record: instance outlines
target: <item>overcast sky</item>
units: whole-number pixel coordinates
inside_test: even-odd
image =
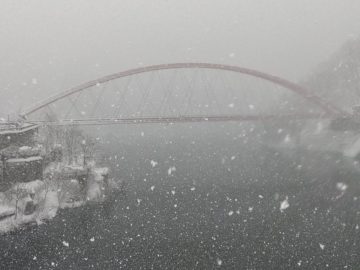
[[[349,38],[360,36],[360,0],[173,0],[63,0],[59,1],[43,0],[0,0],[0,115],[35,102],[61,90],[104,75],[143,65],[177,62],[206,62],[223,63],[253,68],[279,75],[294,81],[306,77],[321,62],[325,60]]]

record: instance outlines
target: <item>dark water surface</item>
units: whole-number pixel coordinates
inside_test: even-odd
[[[192,141],[187,140],[173,141],[153,141],[135,145],[119,143],[116,147],[112,146],[105,150],[112,157],[107,161],[116,177],[126,179],[127,183],[126,194],[118,194],[112,201],[102,205],[93,205],[75,209],[62,210],[53,220],[44,225],[32,227],[0,237],[0,269],[360,269],[360,236],[359,175],[344,168],[336,157],[327,158],[326,154],[310,155],[299,153],[287,156],[259,145],[255,146],[243,141],[221,140]],[[288,197],[289,207],[281,213],[280,204]],[[343,196],[336,185],[340,182],[348,187]],[[154,168],[151,163],[152,159],[158,163]],[[169,168],[177,169],[169,175]]]

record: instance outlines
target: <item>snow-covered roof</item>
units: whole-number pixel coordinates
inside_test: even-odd
[[[20,189],[25,190],[29,193],[34,193],[38,190],[42,189],[44,186],[45,185],[43,181],[37,180],[34,181],[21,183],[18,183],[17,185]]]
[[[97,168],[96,167],[95,172],[100,174],[102,175],[106,175],[109,174],[109,168],[105,167],[101,168]]]
[[[8,159],[7,162],[10,163],[19,163],[30,162],[39,161],[43,159],[42,157],[38,156],[32,156],[34,157],[24,158],[18,158]]]
[[[0,205],[0,218],[7,216],[13,215],[15,212],[15,208],[7,205]]]
[[[0,151],[0,155],[1,155],[8,159],[13,158],[25,158],[30,157],[37,156],[41,155],[41,149],[38,147],[33,147],[25,146],[19,147],[15,145],[11,145],[5,148]]]

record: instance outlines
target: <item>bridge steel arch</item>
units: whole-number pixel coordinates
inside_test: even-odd
[[[98,79],[87,82],[57,94],[34,105],[28,108],[21,113],[20,116],[25,119],[30,115],[55,102],[82,91],[86,91],[86,89],[117,79],[134,75],[155,71],[175,69],[205,69],[220,70],[239,73],[265,80],[290,90],[317,106],[324,110],[325,113],[331,116],[342,115],[346,114],[343,110],[327,102],[320,97],[314,94],[308,89],[283,78],[252,69],[245,68],[237,66],[207,63],[174,63],[170,64],[164,64],[142,67],[112,74]]]

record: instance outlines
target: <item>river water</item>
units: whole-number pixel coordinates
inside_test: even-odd
[[[126,181],[126,192],[117,194],[108,203],[63,210],[52,220],[43,225],[30,227],[0,237],[0,269],[327,269],[355,269],[360,263],[360,237],[359,174],[343,167],[341,158],[323,153],[281,153],[260,143],[255,136],[242,137],[238,131],[223,133],[217,131],[212,133],[208,131],[194,135],[179,135],[178,131],[167,134],[147,136],[147,132],[137,132],[131,143],[125,140],[125,136],[109,136],[102,150],[104,154],[102,162],[110,167],[115,178]]]

